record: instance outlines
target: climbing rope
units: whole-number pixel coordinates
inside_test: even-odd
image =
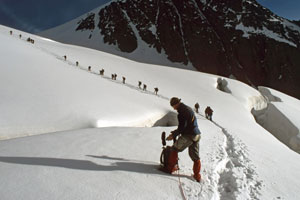
[[[185,193],[184,195],[184,190],[182,186],[182,185],[180,177],[179,170],[178,168],[177,172],[179,184],[180,191],[182,196],[184,200],[186,200]]]

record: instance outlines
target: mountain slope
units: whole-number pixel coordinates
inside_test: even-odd
[[[15,30],[11,36],[7,27],[0,26],[0,40],[3,45],[0,48],[0,97],[1,101],[0,134],[3,139],[29,135],[33,136],[0,141],[0,196],[6,200],[23,198],[28,199],[103,199],[111,198],[122,199],[183,199],[179,188],[180,182],[186,199],[299,199],[299,170],[300,164],[299,155],[285,145],[256,123],[250,111],[264,109],[269,103],[258,91],[236,80],[222,78],[227,90],[221,91],[216,88],[219,76],[161,66],[139,63],[102,52],[60,43]],[[200,113],[196,115],[202,135],[200,153],[202,161],[202,171],[203,180],[200,184],[190,179],[192,171],[192,162],[188,156],[188,150],[180,154],[180,165],[182,176],[168,175],[156,170],[161,149],[160,135],[162,131],[170,132],[176,128],[176,115],[169,105],[169,99],[173,96],[178,96],[188,105],[192,106],[198,101],[200,105]],[[299,100],[274,92],[274,96],[280,96],[282,105],[298,106]],[[203,115],[203,111],[208,104],[214,109],[213,122],[206,120]],[[139,80],[148,85],[148,91],[142,91],[137,85]],[[111,73],[118,73],[117,80],[110,80]],[[126,85],[119,80],[121,76],[126,76]],[[25,40],[29,37],[35,40],[34,45]],[[159,88],[158,96],[153,93],[154,86]],[[98,71],[105,68],[104,76],[100,76]],[[299,119],[299,112],[294,112],[295,119]],[[91,71],[86,70],[91,66]]]
[[[157,64],[170,65],[187,68],[229,77],[234,77],[250,85],[257,86],[261,85],[274,88],[299,99],[300,71],[299,72],[300,56],[299,44],[300,38],[300,27],[296,24],[280,17],[260,5],[254,0],[207,1],[193,0],[172,0],[162,1],[158,0],[148,1],[127,0],[125,1],[114,1],[92,11],[85,16],[80,17],[67,24],[45,31],[40,35],[64,42],[84,46],[104,51],[132,59],[137,61]]]

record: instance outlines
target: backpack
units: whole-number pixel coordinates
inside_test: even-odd
[[[166,146],[168,147],[163,147],[163,149],[161,153],[160,159],[160,163],[162,168],[167,168],[168,164],[168,159],[169,161],[170,154],[172,150],[170,149],[172,149],[171,146]]]
[[[164,146],[166,145],[165,138],[165,132],[163,132],[162,135],[163,150],[162,150],[160,158],[160,170],[167,173],[171,173],[170,174],[175,171],[178,170],[178,154],[176,150],[175,150],[170,146]]]

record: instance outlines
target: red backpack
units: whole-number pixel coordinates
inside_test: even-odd
[[[167,133],[163,132],[161,137],[163,146],[163,149],[161,153],[160,160],[160,170],[164,172],[172,174],[174,171],[178,170],[178,152],[171,146],[166,146],[165,134]]]

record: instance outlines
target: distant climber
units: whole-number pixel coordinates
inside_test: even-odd
[[[29,37],[27,40],[27,42],[29,42],[33,44],[34,44],[34,40]]]
[[[205,110],[205,117],[211,121],[212,121],[213,110],[209,107],[211,106],[208,106]]]
[[[200,107],[198,103],[195,104],[195,109],[196,113],[199,113],[199,109]]]
[[[103,76],[104,74],[104,69],[100,70],[100,75]]]
[[[157,87],[155,88],[154,89],[156,96],[159,90]]]

